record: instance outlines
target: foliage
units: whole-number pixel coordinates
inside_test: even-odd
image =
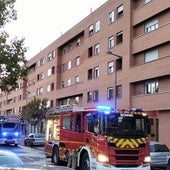
[[[45,99],[41,99],[34,97],[34,99],[32,100],[26,105],[25,106],[23,109],[22,118],[28,121],[33,120],[31,119],[36,120],[41,120],[46,117],[45,116],[47,110],[46,108],[48,99],[44,98]]]
[[[20,39],[15,38],[11,40],[10,41],[9,36],[3,29],[6,24],[12,20],[17,20],[16,11],[14,10],[14,6],[15,0],[0,0],[0,89],[3,91],[9,91],[13,90],[18,87],[17,79],[21,79],[25,80],[25,78],[27,74],[27,69],[26,64],[27,62],[24,55],[27,50],[28,49],[24,47],[24,39],[18,40]]]

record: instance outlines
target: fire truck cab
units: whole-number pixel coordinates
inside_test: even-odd
[[[76,167],[71,168],[78,168],[82,170],[91,170],[95,169],[100,170],[134,170],[139,169],[146,170],[150,170],[150,161],[149,144],[148,135],[150,131],[150,127],[148,118],[146,113],[141,110],[130,111],[122,110],[115,110],[108,106],[98,106],[94,108],[88,108],[73,106],[60,106],[52,111],[47,113],[46,122],[46,137],[45,152],[46,156],[51,158],[51,161],[57,165],[59,165],[61,161],[69,162],[70,153],[74,153],[76,156],[75,163]]]

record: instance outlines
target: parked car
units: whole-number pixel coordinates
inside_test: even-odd
[[[45,134],[41,133],[30,133],[30,134],[26,136],[28,137],[25,137],[24,141],[24,145],[30,145],[28,146],[39,145],[45,145]]]
[[[154,169],[159,169],[170,170],[170,151],[166,144],[153,141],[151,141],[150,144],[150,148],[151,164],[151,168]]]
[[[18,167],[23,166],[23,163],[21,159],[13,152],[3,149],[1,149],[0,152],[0,167]]]

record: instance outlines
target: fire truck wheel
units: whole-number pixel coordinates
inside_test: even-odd
[[[81,170],[90,170],[90,164],[89,157],[87,153],[84,153],[81,158],[80,167]]]
[[[52,163],[56,164],[54,165],[59,165],[59,150],[57,146],[56,145],[53,149],[52,159]]]

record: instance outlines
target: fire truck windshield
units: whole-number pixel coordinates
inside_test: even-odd
[[[110,113],[112,114],[100,114],[100,126],[99,124],[100,129],[100,133],[104,135],[112,136],[117,137],[123,136],[132,137],[142,137],[147,136],[147,131],[148,124],[147,117],[140,114],[124,114],[118,113],[114,114]]]
[[[15,128],[18,128],[19,126],[19,124],[18,123],[8,122],[4,122],[0,124],[0,127],[5,128],[10,128],[8,129],[13,128],[11,129]]]

